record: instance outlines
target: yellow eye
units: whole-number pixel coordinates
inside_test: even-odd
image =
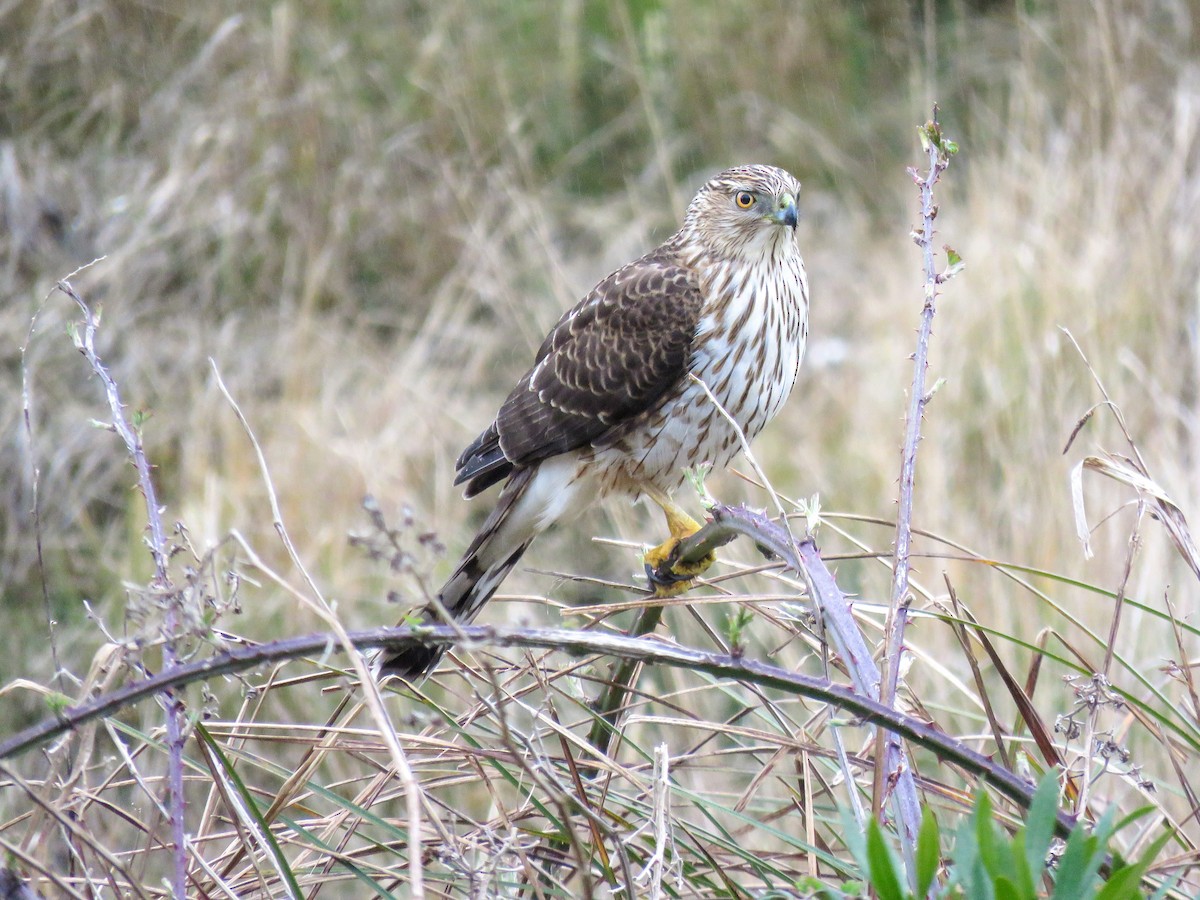
[[[755,204],[755,198],[752,193],[745,191],[741,191],[735,195],[735,202],[738,207],[742,209],[748,209]]]

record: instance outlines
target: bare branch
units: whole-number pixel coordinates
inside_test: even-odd
[[[346,633],[349,644],[361,650],[383,648],[393,653],[420,644],[492,646],[555,650],[574,655],[608,655],[645,664],[680,668],[753,684],[829,703],[862,721],[889,729],[989,782],[1004,795],[1026,808],[1031,803],[1034,786],[937,728],[866,697],[851,688],[742,657],[684,647],[650,639],[564,629],[474,625],[468,626],[425,625],[368,629]],[[0,760],[17,756],[95,718],[114,715],[122,709],[162,691],[288,659],[311,656],[323,658],[345,650],[342,636],[324,632],[253,645],[237,645],[226,651],[138,681],[82,704],[0,741]],[[1063,830],[1069,830],[1074,821],[1064,814],[1059,820]]]
[[[947,246],[948,267],[942,274],[937,271],[934,256],[934,221],[938,211],[932,191],[958,147],[942,133],[935,104],[931,120],[918,129],[922,147],[929,160],[924,177],[912,172],[920,194],[921,228],[913,237],[922,251],[924,278],[924,299],[916,349],[913,355],[913,371],[902,454],[890,605],[885,631],[884,669],[880,695],[881,702],[889,707],[894,705],[899,682],[910,596],[909,579],[916,457],[925,408],[934,393],[926,390],[928,354],[938,286],[962,270],[964,264],[960,256]],[[877,737],[873,799],[876,815],[880,814],[887,795],[886,788],[906,766],[898,736],[881,730]],[[916,833],[900,828],[901,843],[912,884]]]
[[[137,472],[139,487],[143,495],[147,512],[148,544],[155,566],[154,588],[161,591],[165,598],[163,658],[164,668],[168,672],[178,664],[175,643],[179,633],[181,594],[172,585],[168,571],[169,551],[162,514],[140,432],[129,422],[116,382],[95,350],[94,339],[99,323],[98,317],[68,282],[64,280],[57,283],[57,289],[73,300],[83,313],[83,331],[75,334],[76,345],[102,383],[108,403],[112,427],[125,444],[126,450]],[[170,817],[173,864],[172,883],[173,895],[179,898],[186,896],[187,862],[185,835],[185,802],[183,782],[184,710],[182,700],[168,687],[164,692],[168,754],[168,806]]]

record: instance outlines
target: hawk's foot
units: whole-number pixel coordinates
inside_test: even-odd
[[[656,547],[646,552],[643,558],[648,579],[655,590],[655,596],[661,598],[672,597],[684,593],[691,588],[696,577],[704,573],[715,561],[715,554],[711,552],[697,561],[685,563],[677,562],[667,565],[681,540],[699,531],[701,526],[674,504],[667,505],[661,504],[672,536]]]

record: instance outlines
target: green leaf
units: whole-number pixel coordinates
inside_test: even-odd
[[[877,821],[872,817],[867,834],[867,856],[869,864],[870,881],[881,900],[905,900],[906,894],[902,888],[898,862],[884,838],[882,830]]]
[[[286,856],[280,847],[268,823],[263,819],[262,814],[254,798],[221,747],[202,724],[195,722],[195,733],[197,740],[208,748],[212,760],[221,768],[231,792],[240,799],[242,810],[253,822],[257,832],[251,839],[253,843],[266,851],[274,861],[274,867],[290,897],[297,898],[304,897]]]
[[[1075,900],[1084,896],[1086,880],[1085,874],[1090,859],[1103,845],[1094,837],[1087,834],[1086,828],[1078,825],[1071,833],[1064,851],[1056,868],[1055,887],[1052,897],[1058,900]]]
[[[731,647],[738,649],[743,649],[743,637],[754,618],[752,610],[743,606],[736,606],[726,617],[726,638]]]
[[[815,535],[821,523],[821,503],[819,493],[815,493],[806,501],[802,499],[797,504],[800,511],[805,517],[806,531],[809,535]]]
[[[1027,816],[1024,841],[1024,853],[1029,871],[1035,880],[1043,873],[1048,852],[1054,833],[1058,808],[1059,786],[1056,772],[1052,769],[1043,777],[1034,794]]]
[[[1110,806],[1094,827],[1086,847],[1090,852],[1084,857],[1083,864],[1078,874],[1080,896],[1090,897],[1095,884],[1099,881],[1099,872],[1106,859],[1108,845],[1116,830],[1116,806]],[[1060,867],[1066,866],[1066,853]],[[1077,827],[1075,832],[1082,832],[1082,828]]]
[[[979,795],[973,817],[976,839],[979,850],[979,859],[987,871],[994,877],[996,873],[1005,871],[1002,861],[997,832],[992,820],[992,806],[989,795],[985,792]]]
[[[916,848],[916,877],[917,889],[916,896],[922,898],[927,896],[936,876],[940,860],[940,835],[937,821],[931,809],[927,805],[924,810]]]
[[[965,268],[965,261],[954,249],[945,244],[944,249],[947,255],[948,267],[941,273],[941,280],[945,281],[955,276]]]
[[[1001,875],[996,877],[994,881],[994,888],[996,900],[1033,900],[1033,895],[1027,895],[1021,892],[1013,882],[1008,878]]]
[[[793,897],[798,893],[806,897],[821,897],[830,900],[838,900],[846,895],[837,888],[824,882],[818,878],[811,876],[803,876],[795,881],[793,885],[794,893],[790,891],[771,891],[761,896],[760,900],[770,900],[775,897],[779,900],[786,900]]]
[[[1136,864],[1144,870],[1148,870],[1151,865],[1163,848],[1174,836],[1174,830],[1165,833],[1155,840],[1146,851]]]
[[[1096,895],[1095,900],[1123,900],[1123,898],[1137,898],[1143,896],[1141,881],[1156,857],[1169,840],[1173,837],[1173,833],[1168,831],[1155,840],[1136,863],[1122,867],[1115,871],[1107,882]]]
[[[846,846],[864,874],[869,872],[870,865],[867,853],[864,831],[852,813],[848,808],[843,807],[839,810],[841,814],[843,839]]]
[[[982,864],[979,845],[976,835],[977,827],[978,805],[981,801],[977,798],[975,812],[969,817],[962,820],[956,830],[950,875],[947,887],[956,885],[961,888],[962,896],[980,900],[987,900],[993,896],[991,881]]]
[[[1095,896],[1095,900],[1123,900],[1141,897],[1140,884],[1142,873],[1139,866],[1125,866],[1114,873],[1108,881]]]
[[[703,506],[707,509],[712,507],[716,502],[707,491],[705,481],[712,468],[710,463],[703,463],[697,466],[686,468],[684,472],[685,478],[698,495]]]
[[[932,123],[918,127],[918,133],[923,153],[929,151],[932,142],[930,130]]]
[[[1154,894],[1150,895],[1146,900],[1165,900],[1171,893],[1182,879],[1185,873],[1182,871],[1177,871],[1169,878],[1165,878]]]
[[[998,882],[1003,880],[1013,885],[1015,875],[1019,876],[1019,868],[1024,866],[1024,860],[1018,865],[1015,855],[1016,848],[1005,832],[998,828],[993,823],[989,823],[992,836],[983,855],[983,860],[992,878]]]
[[[1021,896],[1031,898],[1037,897],[1037,893],[1034,870],[1030,869],[1025,851],[1026,841],[1026,833],[1024,828],[1017,831],[1012,840],[1011,855],[1011,879],[1017,886]]]
[[[1157,807],[1151,804],[1147,804],[1134,810],[1116,822],[1113,828],[1113,832],[1115,833],[1120,831],[1137,820],[1153,812],[1157,811]]]

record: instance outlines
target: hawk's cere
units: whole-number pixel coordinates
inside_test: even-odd
[[[731,417],[749,440],[781,409],[793,386],[807,340],[808,282],[796,238],[798,181],[786,171],[760,164],[727,169],[705,184],[691,202],[680,230],[654,251],[610,274],[560,319],[543,342],[534,363],[502,405],[493,423],[466,448],[457,462],[456,484],[465,483],[468,498],[507,478],[497,504],[424,617],[430,622],[471,622],[540,532],[607,495],[647,496],[663,509],[673,537],[646,557],[650,563],[662,562],[676,541],[699,528],[669,497],[685,480],[685,469],[708,463],[723,468],[741,448]],[[413,679],[433,668],[443,649],[419,646],[380,656],[379,673]]]

